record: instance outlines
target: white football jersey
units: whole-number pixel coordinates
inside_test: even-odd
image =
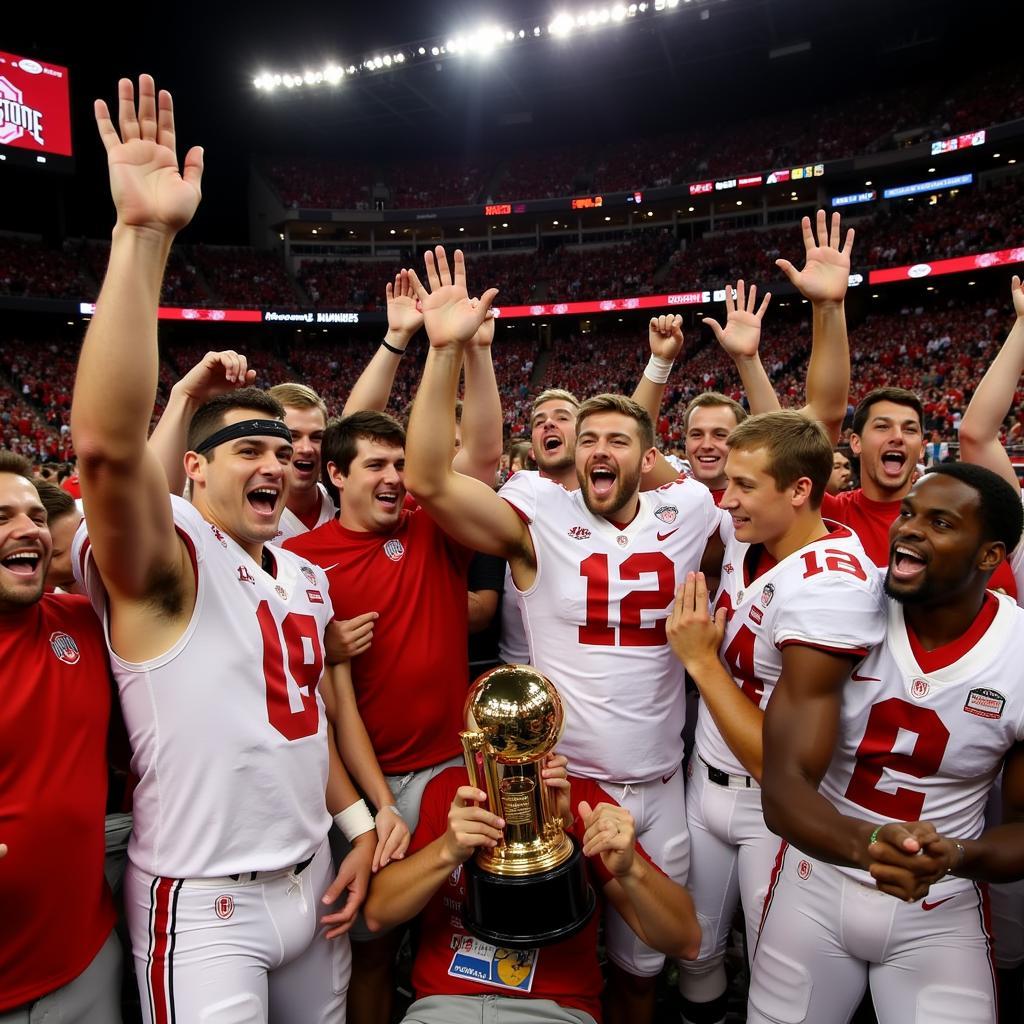
[[[677,770],[682,758],[685,710],[682,666],[668,646],[664,627],[677,590],[688,572],[697,570],[709,536],[717,532],[721,516],[707,488],[691,479],[683,479],[641,496],[637,517],[623,530],[587,510],[581,491],[571,491],[538,475],[516,473],[500,492],[528,522],[537,556],[537,577],[531,589],[520,593],[532,665],[554,682],[566,707],[565,734],[559,746],[576,774],[606,782],[646,782]]]
[[[286,507],[281,515],[278,532],[275,536],[273,543],[281,546],[285,541],[310,531],[299,518]],[[320,495],[320,512],[314,529],[332,520],[338,514],[338,509],[330,495],[322,484],[318,483],[317,487]]]
[[[312,856],[326,837],[331,821],[325,802],[328,762],[324,705],[317,689],[324,667],[323,634],[334,613],[324,571],[279,548],[269,546],[277,571],[272,577],[229,537],[205,520],[189,502],[171,496],[174,521],[193,558],[197,583],[195,607],[185,632],[168,652],[145,663],[131,663],[109,652],[132,748],[132,770],[140,780],[134,794],[134,828],[128,850],[132,862],[152,876],[198,878],[286,868]],[[105,595],[83,525],[76,536],[73,552],[75,568],[103,619],[110,647]]]
[[[782,649],[789,644],[800,644],[838,653],[863,655],[883,640],[886,622],[885,601],[881,578],[856,535],[847,527],[828,521],[830,534],[794,552],[752,581],[750,575],[761,549],[735,539],[731,521],[722,530],[727,545],[715,608],[726,607],[729,615],[721,650],[722,659],[743,693],[763,711],[782,671]],[[749,774],[722,736],[703,700],[699,706],[695,746],[707,764],[733,774]]]
[[[1008,750],[1024,736],[1024,612],[1009,596],[992,594],[991,599],[998,602],[993,621],[976,637],[985,620],[945,651],[915,654],[900,604],[890,600],[886,638],[855,670],[843,693],[838,745],[819,790],[844,814],[876,822],[928,820],[944,835],[974,840],[983,830],[986,800]],[[852,868],[840,869],[870,883],[865,872]]]

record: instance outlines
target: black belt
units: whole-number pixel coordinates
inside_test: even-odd
[[[246,881],[256,881],[260,874],[276,874],[279,872],[264,872],[244,872],[237,874],[231,874],[227,876],[237,882],[242,880],[244,875]],[[300,863],[296,864],[292,870],[292,874],[297,875],[301,874],[311,863],[316,855],[314,854]]]
[[[705,768],[708,779],[717,785],[728,788],[752,788],[753,781],[749,776],[733,775],[709,764],[698,754],[699,759]],[[738,785],[742,779],[742,786]]]

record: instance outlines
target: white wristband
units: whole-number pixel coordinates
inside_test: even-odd
[[[365,801],[360,799],[347,807],[334,816],[333,820],[347,840],[351,842],[359,836],[375,828],[374,818],[370,813]]]
[[[668,380],[674,364],[674,360],[666,359],[652,354],[644,371],[643,375],[656,384],[665,384]]]

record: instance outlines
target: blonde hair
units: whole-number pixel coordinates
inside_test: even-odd
[[[295,382],[286,382],[269,388],[267,393],[277,400],[284,408],[305,409],[316,408],[320,410],[326,422],[328,418],[327,406],[323,399],[311,388],[306,385]]]
[[[579,400],[570,392],[564,389],[558,388],[550,388],[541,392],[534,400],[531,407],[531,419],[536,412],[539,406],[549,401],[557,400],[564,401],[578,409],[580,405]]]

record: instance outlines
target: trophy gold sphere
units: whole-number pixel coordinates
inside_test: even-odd
[[[546,677],[529,666],[502,665],[480,676],[469,690],[465,705],[465,720],[468,728],[483,734],[497,761],[511,765],[521,765],[538,761],[554,748],[561,736],[564,720],[562,702],[554,686]]]

